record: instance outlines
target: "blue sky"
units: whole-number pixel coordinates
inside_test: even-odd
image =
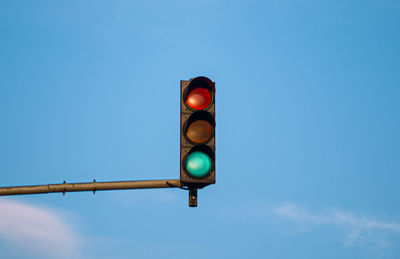
[[[397,0],[322,1],[306,0],[242,1],[230,0],[120,1],[0,1],[0,186],[6,186],[74,182],[121,180],[170,179],[179,178],[179,81],[202,75],[207,76],[216,82],[216,184],[199,191],[199,208],[187,208],[187,192],[178,189],[121,191],[37,195],[0,198],[0,258],[86,258],[325,258],[397,258],[400,253],[400,136],[400,84],[400,5]]]

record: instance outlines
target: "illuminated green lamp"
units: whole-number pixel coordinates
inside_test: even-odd
[[[209,156],[204,153],[199,151],[195,151],[195,152],[190,153],[187,158],[186,165],[186,169],[190,175],[197,178],[201,178],[207,175],[210,171],[212,166],[212,162]]]

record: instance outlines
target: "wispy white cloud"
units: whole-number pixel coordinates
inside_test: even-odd
[[[271,208],[273,213],[281,218],[294,221],[298,223],[312,225],[327,225],[336,226],[344,229],[346,233],[343,241],[346,246],[357,245],[374,245],[381,248],[390,247],[392,243],[386,238],[387,234],[400,234],[400,223],[397,222],[376,220],[369,217],[337,209],[332,209],[322,212],[312,212],[299,205],[292,203],[284,203]]]
[[[72,229],[70,225],[55,211],[47,208],[42,208],[24,203],[5,199],[0,199],[0,239],[14,247],[22,253],[28,253],[37,257],[52,258],[75,258],[79,257],[78,248],[79,241],[78,236]]]

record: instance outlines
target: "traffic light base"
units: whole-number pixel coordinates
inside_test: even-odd
[[[197,189],[189,189],[189,207],[197,207]]]

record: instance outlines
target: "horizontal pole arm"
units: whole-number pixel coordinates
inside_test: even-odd
[[[59,192],[63,193],[68,192],[91,191],[117,190],[138,189],[163,188],[180,188],[181,186],[180,180],[174,179],[168,180],[152,180],[130,181],[95,182],[97,181],[82,183],[72,183],[54,184],[42,185],[22,186],[4,187],[0,187],[0,196],[15,195],[31,194],[54,193]]]

